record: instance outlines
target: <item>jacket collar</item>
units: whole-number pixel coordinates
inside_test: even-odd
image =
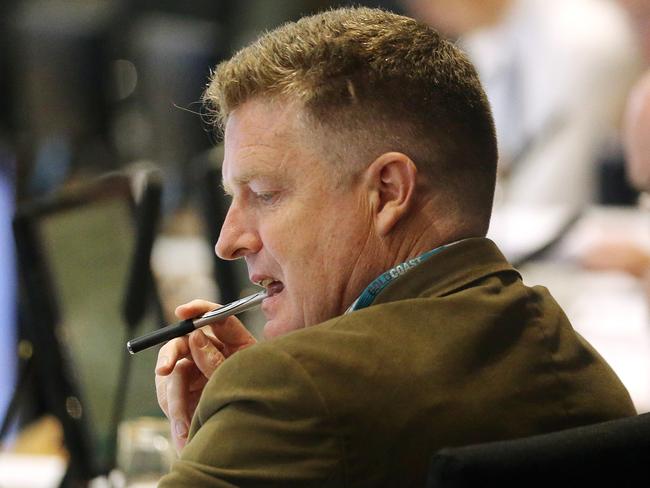
[[[494,242],[486,238],[469,238],[448,247],[419,264],[391,283],[379,293],[373,304],[383,303],[421,296],[443,296],[466,286],[475,281],[496,273],[509,272],[519,274],[507,261]]]

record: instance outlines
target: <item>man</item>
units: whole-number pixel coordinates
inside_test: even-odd
[[[637,190],[647,193],[650,189],[650,70],[646,71],[635,84],[628,97],[622,130],[627,175],[630,182]],[[650,252],[645,248],[611,231],[612,238],[588,248],[581,258],[582,264],[589,268],[599,270],[620,270],[642,280],[646,293],[650,295]],[[617,0],[625,10],[629,19],[633,26],[636,39],[641,48],[646,66],[650,66],[650,0]],[[643,208],[647,207],[648,196],[642,195],[640,202]]]
[[[650,190],[650,69],[645,74],[636,84],[629,97],[625,117],[623,138],[625,147],[627,168],[630,181],[638,189],[644,191]]]
[[[206,95],[225,127],[224,187],[233,199],[215,250],[224,259],[245,258],[251,280],[267,288],[270,296],[263,304],[267,342],[257,345],[236,318],[171,342],[160,348],[156,380],[160,404],[170,420],[181,456],[160,486],[423,486],[429,456],[440,447],[515,437],[634,414],[628,394],[609,367],[571,328],[561,310],[543,288],[528,289],[492,243],[483,237],[488,227],[495,180],[496,144],[490,111],[476,73],[462,53],[430,28],[411,19],[378,10],[361,8],[329,11],[276,29],[217,67]],[[196,300],[176,310],[184,319],[213,308],[214,304]]]
[[[626,161],[626,168],[629,181],[640,191],[650,191],[650,69],[636,84],[630,94],[625,113],[623,128],[623,139]],[[650,294],[650,254],[647,249],[618,234],[611,233],[611,238],[588,249],[582,257],[582,263],[590,269],[605,270],[620,270],[642,280],[645,288]]]
[[[635,36],[640,48],[646,66],[650,64],[650,2],[647,0],[618,0],[618,4],[625,10],[634,30]]]

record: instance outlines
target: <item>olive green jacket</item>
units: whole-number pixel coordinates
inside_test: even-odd
[[[204,391],[192,423],[189,443],[160,486],[167,487],[192,486],[332,486],[377,487],[424,486],[426,467],[433,452],[442,447],[525,436],[636,414],[627,391],[605,361],[573,330],[564,313],[544,287],[526,287],[492,242],[481,238],[464,240],[433,256],[389,285],[369,307],[249,348],[228,359],[211,378]]]

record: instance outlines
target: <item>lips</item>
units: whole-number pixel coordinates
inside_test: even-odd
[[[256,280],[257,284],[267,289],[267,293],[269,298],[282,292],[284,288],[284,284],[280,281],[275,280],[272,278],[267,278],[260,280]]]
[[[267,322],[264,327],[266,337],[269,338],[277,335],[287,327],[283,318],[287,311],[289,297],[285,291],[285,286],[283,282],[268,274],[263,274],[258,272],[249,275],[251,282],[255,283],[265,288],[267,295],[262,302],[261,306],[261,310]]]

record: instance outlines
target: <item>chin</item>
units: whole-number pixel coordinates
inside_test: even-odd
[[[263,330],[265,339],[269,340],[284,335],[293,331],[304,327],[304,325],[299,325],[293,324],[289,321],[276,318],[267,321],[265,325]]]

